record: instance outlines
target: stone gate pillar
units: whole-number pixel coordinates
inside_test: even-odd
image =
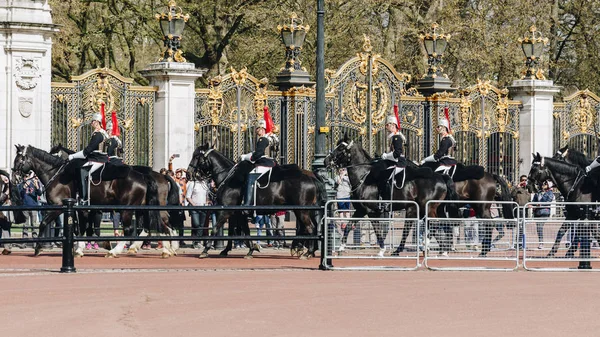
[[[203,75],[207,70],[196,69],[192,63],[159,62],[150,65],[140,73],[151,81],[150,85],[158,87],[154,113],[154,139],[153,168],[157,170],[167,166],[169,157],[173,154],[180,154],[180,158],[174,160],[173,164],[174,168],[182,167],[187,168],[194,150],[195,80]]]
[[[560,91],[560,87],[554,86],[552,80],[540,80],[524,79],[514,81],[512,86],[509,88],[511,96],[515,100],[521,101],[523,105],[520,111],[519,150],[519,175],[527,175],[530,169],[532,160],[531,154],[537,152],[544,156],[553,156],[553,105],[554,95]]]
[[[48,150],[50,146],[51,132],[51,57],[52,37],[54,33],[58,32],[57,26],[52,23],[51,10],[46,0],[13,0],[0,2],[0,44],[4,47],[0,56],[1,69],[0,74],[0,148],[0,168],[6,169],[11,167],[16,151],[14,144],[32,145],[36,147]]]

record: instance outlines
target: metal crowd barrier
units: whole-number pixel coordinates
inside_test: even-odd
[[[502,270],[507,271],[516,270],[519,265],[519,218],[509,219],[502,217],[486,219],[472,217],[448,218],[442,213],[435,217],[425,216],[425,230],[426,236],[424,265],[431,270]],[[501,205],[509,204],[513,210],[518,206],[515,202],[503,201],[488,202],[484,201],[458,201],[432,200],[426,204],[427,210],[433,203],[442,206],[452,203],[462,205],[475,205],[494,204],[498,205],[501,211]]]
[[[250,207],[246,206],[149,206],[94,205],[86,206],[77,206],[74,199],[65,199],[62,206],[37,206],[33,207],[21,206],[0,206],[0,211],[20,210],[25,211],[41,211],[62,210],[64,215],[62,236],[56,237],[14,238],[0,238],[0,245],[20,243],[45,243],[62,242],[62,266],[60,271],[64,273],[71,273],[76,272],[74,261],[74,243],[80,241],[90,241],[92,237],[74,236],[74,228],[78,225],[76,212],[81,210],[112,211],[128,210],[137,211],[143,211],[154,210],[163,211],[182,210],[186,211],[193,210],[213,211],[226,210],[250,210],[274,212],[280,210],[324,210],[321,206],[286,206],[275,205]],[[147,239],[176,241],[187,240],[201,241],[206,240],[281,240],[282,236],[225,236],[221,235],[211,236],[140,236],[136,235],[128,236],[93,236],[93,241],[103,242],[110,241],[142,241]],[[322,248],[324,245],[321,225],[324,223],[321,218],[320,223],[316,224],[314,233],[310,235],[285,236],[285,240],[315,240],[320,242]],[[321,254],[320,269],[324,268],[325,263],[323,259],[325,255]],[[134,221],[132,233],[137,233],[138,227]]]
[[[523,223],[525,239],[523,254],[523,266],[526,270],[539,271],[577,271],[580,262],[600,262],[600,203],[536,202],[529,202],[523,208],[532,210],[532,214],[524,219]],[[576,207],[586,219],[582,220],[566,220],[567,207]],[[545,209],[550,211],[555,210],[556,217],[549,216],[538,211]],[[592,271],[599,271],[599,269],[592,269]]]
[[[419,255],[418,234],[420,230],[418,218],[407,218],[403,211],[385,215],[380,218],[357,218],[345,216],[345,210],[336,210],[335,207],[338,202],[356,202],[378,204],[382,201],[342,200],[331,200],[326,203],[326,210],[323,254],[325,254],[326,268],[336,270],[416,270],[419,266]],[[413,201],[393,201],[394,208],[405,208],[409,206],[415,207],[418,215],[418,204]],[[402,239],[403,232],[412,230],[412,235],[407,235],[404,252],[394,253]]]

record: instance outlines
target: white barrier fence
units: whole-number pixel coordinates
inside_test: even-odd
[[[419,209],[418,204],[412,201],[393,201],[393,209],[403,209],[400,211],[388,212],[379,218],[359,218],[353,217],[354,211],[337,209],[338,203],[351,203],[358,202],[378,206],[381,201],[345,200],[333,200],[326,203],[325,232],[325,246],[323,250],[325,256],[326,268],[330,269],[385,270],[416,270],[419,266],[419,235],[421,228],[417,217],[406,218],[406,208],[413,208],[418,215]],[[396,251],[403,244],[403,251]],[[424,249],[423,243],[420,248]]]
[[[525,205],[524,210],[531,210],[523,222],[525,241],[523,253],[523,266],[526,270],[543,271],[574,271],[589,268],[585,267],[590,263],[600,261],[600,203],[534,202]]]
[[[427,203],[427,209],[432,204],[440,203],[440,207],[446,207],[453,204],[458,206],[462,213],[468,213],[462,218],[448,218],[444,212],[438,207],[438,217],[426,217],[425,222],[426,233],[427,237],[424,264],[430,270],[516,270],[519,265],[519,221],[517,212],[512,212],[519,207],[515,202],[508,202],[496,201],[492,202],[472,201],[449,201],[432,200]],[[475,217],[476,210],[489,208],[495,216],[491,218],[485,218]],[[509,209],[511,214],[506,215],[502,213],[503,206]]]

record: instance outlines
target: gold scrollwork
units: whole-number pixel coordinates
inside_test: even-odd
[[[109,112],[110,111],[114,110],[114,103],[113,88],[109,81],[108,77],[99,76],[96,81],[93,85],[90,97],[90,106],[94,113],[100,111],[101,104],[104,103],[105,105],[105,111]]]
[[[131,118],[127,118],[129,119],[124,120],[122,124],[123,124],[123,126],[126,130],[130,130],[132,127],[134,123],[134,120]]]
[[[409,110],[404,116],[404,121],[409,124],[415,124],[416,120],[417,120],[417,116],[415,112],[411,110]]]
[[[237,71],[232,67],[230,68],[231,72],[231,77],[236,85],[240,86],[244,84],[247,78],[248,78],[247,67],[242,68],[239,72]]]
[[[57,100],[61,103],[63,103],[63,101],[65,97],[63,94],[58,94],[60,95],[56,95]]]
[[[508,99],[505,95],[504,97],[500,97],[500,98],[497,104],[495,116],[499,131],[501,132],[505,132],[506,126],[509,122],[510,115],[508,113]]]
[[[586,94],[582,94],[577,105],[573,111],[571,120],[573,125],[575,125],[581,133],[587,133],[588,129],[593,125],[594,121],[594,114],[590,103]]]
[[[254,96],[254,102],[256,118],[259,119],[263,118],[264,112],[264,108],[267,104],[268,95],[267,93],[268,79],[263,77],[256,85],[256,92]]]
[[[478,84],[477,82],[476,88],[478,89],[482,96],[487,96],[492,88],[492,86],[490,80],[487,80],[483,81],[479,79],[477,79]]]
[[[562,131],[563,139],[568,140],[570,137],[570,132],[569,132],[565,130]]]
[[[81,118],[75,118],[75,117],[70,119],[71,123],[71,127],[74,129],[77,129],[82,123],[83,122]]]
[[[460,112],[459,113],[460,121],[462,128],[462,130],[466,131],[470,129],[469,128],[471,119],[472,110],[471,112],[471,101],[469,97],[470,96],[461,95],[459,108]]]
[[[371,71],[372,75],[376,75],[379,69],[377,62],[381,57],[379,54],[371,54],[372,48],[370,38],[364,33],[364,38],[363,49],[364,53],[358,53],[357,56],[360,61],[359,69],[362,74],[366,75],[369,70],[369,61],[370,59]]]

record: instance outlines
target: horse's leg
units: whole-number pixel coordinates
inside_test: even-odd
[[[572,223],[564,222],[559,229],[556,236],[555,241],[550,251],[547,256],[548,257],[554,257],[560,245],[560,243],[563,237],[568,230],[570,230]],[[573,246],[573,242],[571,242],[571,246]]]
[[[315,231],[315,226],[312,221],[310,214],[310,211],[299,211],[299,216],[300,224],[304,229],[305,235],[313,235]],[[308,259],[314,257],[317,248],[317,244],[315,240],[309,240],[307,245],[308,249],[307,252],[300,256],[300,259]]]
[[[123,224],[123,232],[124,236],[131,236],[133,233],[133,229],[131,225],[133,213],[132,211],[122,211],[121,215],[121,219]],[[122,253],[124,249],[126,242],[124,241],[119,241],[116,246],[107,253],[104,257],[113,258],[118,257],[118,255]],[[138,251],[135,248],[134,251]],[[138,243],[137,241],[134,245]],[[131,252],[131,246],[130,249]]]
[[[223,211],[219,211],[221,212],[218,212],[217,222],[215,226],[215,228],[211,236],[217,236],[217,234],[227,220],[230,219],[230,221],[232,221],[231,219],[235,217],[231,212]],[[208,251],[213,247],[214,241],[215,240],[206,240],[204,243],[204,249],[201,253],[198,258],[204,258],[208,257]]]
[[[63,211],[58,210],[56,211],[47,211],[39,225],[39,237],[44,237],[45,230],[46,226],[56,219],[62,212]],[[35,246],[34,255],[34,256],[38,256],[41,254],[42,248],[42,244],[38,242]]]
[[[392,254],[392,256],[398,256],[400,252],[404,251],[405,246],[409,233],[415,223],[411,220],[409,221],[405,221],[403,228],[401,241],[397,248]],[[407,207],[406,214],[406,218],[415,218],[418,216],[415,207]],[[418,242],[418,237],[419,233],[415,233]],[[418,250],[418,243],[416,245]]]
[[[489,221],[482,221],[479,225],[479,232],[481,235],[480,240],[482,245],[482,249],[479,256],[484,258],[491,249],[492,233],[492,223]],[[475,211],[477,218],[487,219],[491,219],[491,212],[490,214],[491,203],[484,204],[474,204],[473,208]]]
[[[232,249],[233,244],[233,240],[227,240],[227,244],[225,248],[221,251],[219,255],[222,256],[228,256],[228,254]],[[231,218],[230,216],[230,222],[228,228],[228,236],[234,236],[236,231],[236,228],[237,224],[232,224],[232,219],[236,216],[232,216]]]
[[[249,251],[245,257],[244,258],[250,259],[254,257],[252,255],[254,251],[260,252],[260,246],[259,244],[255,244],[251,239],[246,239],[245,243],[249,249]],[[248,222],[246,218],[247,217],[243,217],[243,221],[241,218],[238,223],[242,226],[242,229],[246,237],[250,237],[250,227],[248,226]]]

